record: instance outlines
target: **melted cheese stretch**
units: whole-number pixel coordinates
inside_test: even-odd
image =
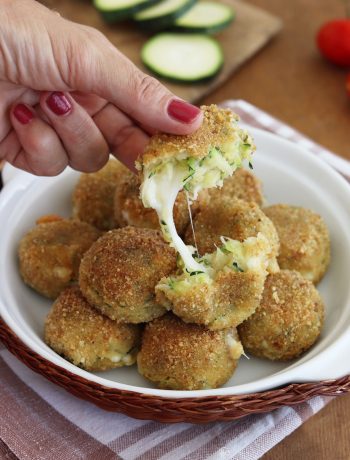
[[[142,196],[144,205],[155,209],[158,215],[163,233],[167,241],[177,250],[189,271],[203,271],[203,267],[195,261],[190,250],[178,235],[176,229],[173,216],[173,210],[177,195],[183,187],[185,178],[188,174],[188,169],[180,165],[174,166],[169,162],[162,167],[162,171],[154,175],[144,182],[142,189]]]
[[[144,178],[141,188],[141,196],[144,206],[155,209],[158,215],[164,237],[177,251],[180,255],[188,272],[206,272],[206,268],[195,260],[192,255],[192,247],[186,246],[177,233],[173,217],[173,210],[176,198],[180,190],[185,189],[188,193],[190,199],[195,200],[201,190],[213,187],[221,187],[225,178],[233,174],[236,169],[242,166],[242,161],[250,158],[253,149],[252,142],[248,142],[249,137],[241,130],[237,130],[238,135],[234,142],[218,147],[211,148],[206,157],[199,159],[192,157],[187,157],[185,152],[162,163],[154,164],[145,167],[143,172]]]
[[[228,346],[231,357],[235,360],[239,360],[239,359],[243,353],[244,355],[244,350],[241,342],[234,335],[233,331],[229,330],[226,335],[225,340],[227,346]]]
[[[194,272],[195,276],[191,276],[185,267],[178,266],[184,270],[182,274],[165,278],[158,284],[157,288],[165,293],[170,289],[183,294],[199,284],[206,284],[210,285],[215,282],[217,275],[224,271],[234,271],[240,273],[246,272],[251,273],[267,274],[267,269],[272,257],[270,243],[262,233],[258,233],[257,237],[248,237],[243,242],[226,238],[222,238],[222,246],[218,247],[212,254],[206,254],[198,260],[201,269],[200,273]]]

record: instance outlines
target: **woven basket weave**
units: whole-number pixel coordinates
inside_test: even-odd
[[[282,388],[253,394],[182,399],[170,399],[126,391],[108,388],[80,377],[50,362],[29,349],[8,327],[0,318],[0,339],[8,349],[12,353],[34,371],[41,374],[49,380],[76,396],[91,402],[105,410],[123,413],[131,417],[170,423],[184,422],[195,423],[205,423],[217,421],[230,421],[238,419],[247,415],[268,412],[283,406],[299,404],[316,395],[333,396],[350,391],[350,375],[337,379],[313,383],[291,384]]]

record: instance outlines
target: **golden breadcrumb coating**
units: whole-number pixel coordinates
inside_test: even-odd
[[[114,207],[115,222],[119,227],[123,227],[129,225],[137,227],[150,228],[160,230],[160,226],[159,219],[155,210],[143,206],[140,196],[140,178],[132,173],[128,171],[117,185],[115,190]],[[177,231],[180,235],[184,232],[190,221],[187,199],[184,191],[181,191],[176,199],[174,209],[174,220]],[[201,203],[201,198],[207,194],[203,191],[197,201],[192,203],[191,208],[192,215],[195,215]]]
[[[83,255],[100,235],[100,231],[85,222],[81,222],[77,220],[63,219],[58,219],[57,216],[45,216],[37,221],[42,222],[27,233],[20,242],[18,254],[19,258],[20,272],[24,282],[41,294],[52,299],[56,298],[62,290],[74,281],[77,281],[80,262]]]
[[[266,273],[246,272],[241,273],[233,271],[223,271],[218,273],[214,281],[210,283],[203,283],[199,280],[196,285],[194,276],[192,281],[193,284],[192,289],[182,292],[170,289],[164,291],[161,285],[156,288],[157,300],[169,310],[171,310],[184,321],[188,323],[194,323],[205,326],[212,330],[218,330],[230,327],[236,327],[253,314],[260,302],[263,290]]]
[[[141,158],[142,164],[145,166],[161,159],[166,159],[182,152],[186,151],[188,156],[196,158],[201,158],[206,156],[210,147],[228,143],[234,140],[234,133],[232,129],[232,123],[240,118],[229,109],[219,108],[215,104],[208,106],[201,106],[203,113],[203,122],[199,129],[193,133],[185,136],[162,133],[152,136]]]
[[[217,331],[210,331],[200,326],[184,323],[170,313],[147,324],[143,335],[141,349],[137,358],[138,370],[146,378],[151,381],[159,388],[178,390],[192,390],[216,388],[228,381],[234,372],[243,350],[236,331],[234,328]]]
[[[119,367],[131,365],[135,363],[142,332],[139,327],[135,325],[119,324],[102,315],[89,305],[79,290],[78,285],[64,290],[54,303],[45,323],[45,342],[55,351],[77,366],[89,371],[102,371]]]
[[[254,314],[238,328],[239,334],[245,350],[256,356],[273,360],[288,360],[296,358],[310,348],[318,338],[322,330],[324,319],[324,307],[321,297],[311,281],[306,280],[297,271],[282,270],[278,273],[272,274],[267,277],[261,303]]]
[[[118,183],[129,170],[118,160],[111,159],[102,169],[94,173],[85,173],[81,175],[73,193],[73,216],[78,219],[86,222],[102,230],[107,230],[117,227],[114,218],[114,196],[115,188]]]
[[[35,221],[36,225],[52,222],[55,222],[64,220],[63,217],[56,214],[48,214],[40,217]]]
[[[191,226],[187,228],[184,238],[185,243],[194,246],[197,244],[197,248],[200,254],[210,253],[214,251],[217,246],[220,246],[220,237],[222,236],[236,240],[242,241],[249,237],[255,237],[260,232],[267,238],[271,245],[272,250],[269,271],[274,271],[278,270],[276,259],[279,252],[279,241],[277,232],[273,224],[265,215],[256,203],[236,199],[232,199],[225,195],[220,198],[212,200],[206,205],[202,207],[193,219],[194,230],[196,238],[196,242],[194,241],[193,232]]]
[[[185,322],[200,324],[214,330],[237,326],[254,313],[260,302],[267,273],[267,269],[271,247],[266,237],[259,233],[258,237],[250,237],[243,242],[227,240],[213,253],[204,255],[199,265],[208,271],[189,272],[185,269],[182,274],[174,274],[169,277],[162,278],[156,287],[157,300],[169,310],[171,310]]]
[[[310,210],[304,208],[282,204],[277,204],[265,208],[264,212],[274,224],[278,233],[280,242],[280,253],[278,258],[278,262],[281,268],[298,271],[307,279],[312,281],[316,284],[321,280],[327,269],[330,261],[330,238],[328,229],[322,217]]]
[[[162,277],[168,275],[176,269],[176,252],[165,243],[160,233],[156,230],[130,227],[126,227],[121,229],[111,230],[100,238],[85,255],[80,266],[79,282],[82,292],[89,302],[108,317],[119,322],[134,323],[146,322],[164,314],[165,310],[155,299],[155,286]]]
[[[253,173],[246,169],[241,168],[235,171],[232,176],[227,177],[224,181],[222,188],[212,188],[208,190],[208,199],[211,200],[216,199],[220,201],[224,195],[231,199],[239,199],[250,202],[254,202],[258,205],[262,207],[264,200],[262,188],[262,183]]]

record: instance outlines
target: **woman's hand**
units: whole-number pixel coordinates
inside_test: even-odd
[[[99,32],[95,29],[68,21],[33,0],[0,0],[0,160],[5,159],[18,168],[40,175],[57,175],[68,165],[84,172],[93,172],[105,164],[110,151],[132,169],[136,158],[142,151],[148,139],[148,135],[158,130],[178,134],[187,134],[197,129],[201,123],[202,115],[198,108],[178,99],[156,80],[140,71]]]

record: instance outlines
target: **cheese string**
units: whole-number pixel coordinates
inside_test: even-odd
[[[141,193],[144,203],[156,211],[161,224],[162,231],[165,232],[167,238],[170,242],[171,246],[174,247],[181,257],[187,270],[191,272],[196,271],[204,272],[205,268],[194,259],[190,250],[181,239],[177,233],[174,221],[173,212],[176,199],[178,194],[183,188],[183,183],[188,172],[187,165],[185,168],[177,167],[173,167],[169,163],[161,171],[145,180],[141,187]]]
[[[172,194],[172,193],[168,196],[169,200],[168,203],[162,208],[156,210],[161,221],[165,221],[170,236],[171,244],[177,251],[180,255],[186,267],[190,271],[204,271],[204,266],[195,261],[189,249],[182,240],[177,233],[174,221],[173,214],[173,210],[177,194]],[[180,187],[178,191],[182,189],[182,181]]]
[[[190,223],[192,231],[194,242],[195,247],[196,249],[197,257],[200,257],[198,249],[196,237],[195,232],[192,215],[190,199],[187,191],[185,191],[187,202],[188,210],[190,219]]]

